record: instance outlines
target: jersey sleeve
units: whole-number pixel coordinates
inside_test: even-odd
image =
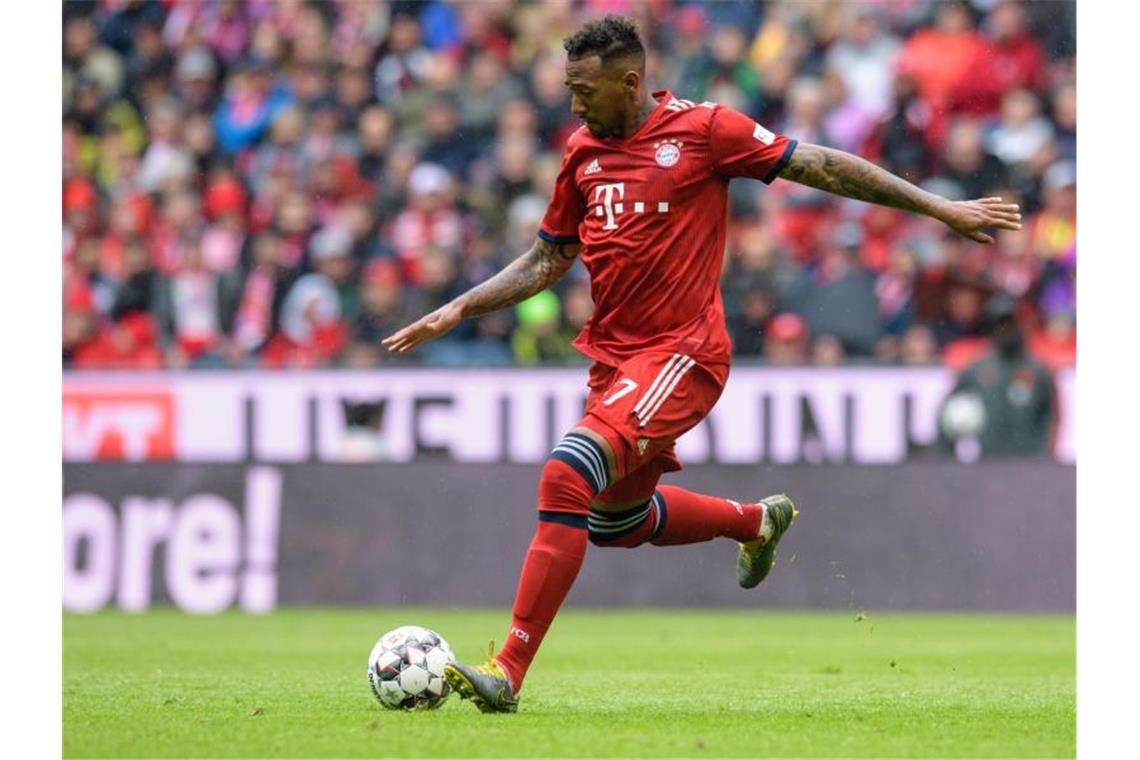
[[[777,135],[743,114],[730,108],[719,106],[712,112],[710,128],[710,145],[713,164],[716,171],[726,177],[746,177],[759,179],[766,183],[771,183],[790,160],[798,142],[783,135]]]
[[[538,236],[545,241],[558,244],[575,243],[579,242],[578,227],[585,214],[585,203],[575,180],[575,171],[577,164],[573,159],[574,152],[571,146],[567,146],[560,170],[555,182],[551,199],[541,222]]]

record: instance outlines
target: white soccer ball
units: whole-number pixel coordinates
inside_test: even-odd
[[[429,629],[407,624],[386,633],[377,641],[370,654],[367,669],[367,675],[372,692],[383,707],[394,710],[433,709],[443,704],[451,690],[442,674],[444,666],[455,659],[449,644],[443,637]]]

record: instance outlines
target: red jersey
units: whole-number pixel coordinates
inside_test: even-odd
[[[538,232],[541,239],[558,243],[581,242],[581,257],[590,275],[594,312],[573,345],[588,357],[614,367],[644,351],[677,351],[705,364],[728,364],[731,352],[719,286],[726,240],[728,181],[733,177],[749,177],[771,182],[791,158],[797,142],[773,133],[743,114],[711,102],[696,104],[662,91],[652,93],[659,102],[654,112],[631,137],[597,139],[583,126],[570,137],[553,195]]]

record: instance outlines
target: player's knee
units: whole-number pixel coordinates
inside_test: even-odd
[[[543,468],[538,485],[538,509],[585,514],[595,494],[593,484],[572,468],[563,462],[555,459],[549,459]]]
[[[596,495],[608,487],[610,480],[610,475],[605,452],[600,444],[587,436],[570,432],[559,443],[552,452],[543,469],[539,483],[538,503],[540,509],[563,511],[585,512]]]
[[[610,511],[590,510],[587,520],[588,536],[590,542],[601,547],[634,548],[643,544],[650,539],[654,531],[653,519],[654,515],[651,500],[645,502],[629,509],[615,512]]]

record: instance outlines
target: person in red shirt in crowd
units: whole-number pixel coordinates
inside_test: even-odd
[[[462,321],[516,304],[558,281],[580,257],[588,271],[595,310],[573,345],[592,360],[586,414],[555,448],[538,481],[538,527],[523,566],[506,646],[482,666],[449,663],[444,672],[450,686],[485,712],[514,712],[527,670],[583,563],[587,541],[606,547],[681,545],[727,536],[740,543],[736,579],[744,589],[758,586],[773,568],[776,546],[797,516],[792,501],[783,493],[746,504],[657,483],[663,473],[680,470],[673,443],[708,414],[727,381],[731,349],[719,287],[727,230],[728,185],[732,177],[752,177],[769,183],[780,177],[833,193],[929,216],[978,242],[993,242],[983,228],[1019,228],[1018,206],[996,199],[953,202],[924,191],[851,154],[777,135],[743,114],[713,102],[693,103],[663,90],[650,94],[645,84],[645,49],[633,21],[613,15],[589,22],[563,42],[568,54],[565,73],[573,113],[585,123],[569,140],[554,192],[534,245],[499,273],[383,341],[389,350],[401,353],[450,332]]]
[[[951,107],[954,111],[986,118],[995,116],[1001,107],[1003,94],[1015,89],[1025,89],[1038,92],[1047,86],[1044,53],[1039,43],[1028,33],[1025,9],[1019,0],[1002,0],[991,10],[984,23],[987,33],[978,56],[966,77],[962,79],[952,93]]]
[[[162,357],[158,345],[157,327],[151,312],[156,286],[156,275],[146,251],[140,243],[132,241],[125,246],[123,253],[123,272],[125,277],[116,294],[110,313],[110,321],[95,329],[94,335],[88,340],[81,340],[74,348],[72,355],[73,366],[82,369],[159,369],[162,365]],[[77,311],[81,314],[90,307],[90,302],[79,296],[76,301]]]
[[[245,191],[237,177],[228,171],[224,170],[217,173],[207,190],[204,199],[204,209],[209,223],[202,234],[200,243],[201,253],[206,269],[222,274],[228,274],[236,270],[246,237],[246,217],[247,199]]]
[[[985,77],[975,76],[979,66],[984,66],[989,52],[988,42],[974,29],[969,6],[964,2],[955,0],[938,4],[934,26],[918,32],[907,41],[898,60],[898,75],[914,79],[921,95],[932,110],[932,119],[927,132],[928,141],[934,146],[942,142],[948,116],[955,111],[977,112],[977,108],[991,108],[992,86]]]

